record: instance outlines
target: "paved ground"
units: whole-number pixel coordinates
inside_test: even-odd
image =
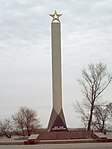
[[[79,143],[77,144],[46,144],[30,145],[0,145],[0,149],[112,149],[112,143]]]

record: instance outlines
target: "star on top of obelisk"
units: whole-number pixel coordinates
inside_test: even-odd
[[[59,18],[62,14],[57,13],[55,9],[55,11],[54,14],[48,14],[53,18],[52,22],[56,21],[55,20],[59,22],[60,22]]]

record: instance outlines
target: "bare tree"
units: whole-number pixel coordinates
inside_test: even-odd
[[[87,124],[87,130],[89,130],[91,129],[93,113],[95,106],[96,102],[101,96],[104,91],[109,85],[112,80],[112,77],[108,74],[107,69],[105,64],[101,63],[94,65],[93,64],[89,64],[87,69],[84,68],[82,71],[82,78],[83,78],[82,80],[78,80],[80,84],[82,87],[82,92],[84,96],[83,107],[82,105],[82,108],[80,104],[77,104],[77,106],[75,106],[77,110],[77,113],[78,111],[81,115],[83,120],[84,119]]]
[[[37,112],[34,110],[30,109],[27,107],[21,107],[18,112],[14,115],[12,116],[14,123],[15,126],[18,133],[21,129],[22,133],[23,137],[24,136],[26,135],[26,131],[28,136],[30,135],[31,135],[31,134],[34,130],[39,128],[40,126],[40,122],[37,117]]]
[[[11,138],[11,130],[12,132],[11,120],[9,119],[5,119],[1,121],[0,122],[0,130],[6,137]]]
[[[93,117],[93,127],[101,132],[105,132],[105,131],[108,127],[109,122],[111,117],[111,113],[112,109],[110,109],[110,104],[106,105],[99,105],[95,106],[94,112],[93,115],[94,119]]]

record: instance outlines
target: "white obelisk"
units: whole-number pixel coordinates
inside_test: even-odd
[[[52,47],[52,84],[53,100],[53,107],[52,112],[49,123],[48,128],[49,131],[62,130],[67,130],[67,129],[63,112],[62,107],[62,83],[61,66],[61,31],[60,26],[61,26],[59,18],[61,15],[62,14],[57,14],[56,10],[54,14],[50,14],[51,18],[52,16],[53,18],[51,25],[51,31]]]

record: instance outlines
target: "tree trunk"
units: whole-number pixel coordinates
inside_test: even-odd
[[[93,104],[90,111],[90,117],[89,118],[87,130],[90,131],[91,130],[91,126],[93,113],[93,108],[94,110],[93,106]]]
[[[22,128],[22,135],[25,136],[24,128]]]

